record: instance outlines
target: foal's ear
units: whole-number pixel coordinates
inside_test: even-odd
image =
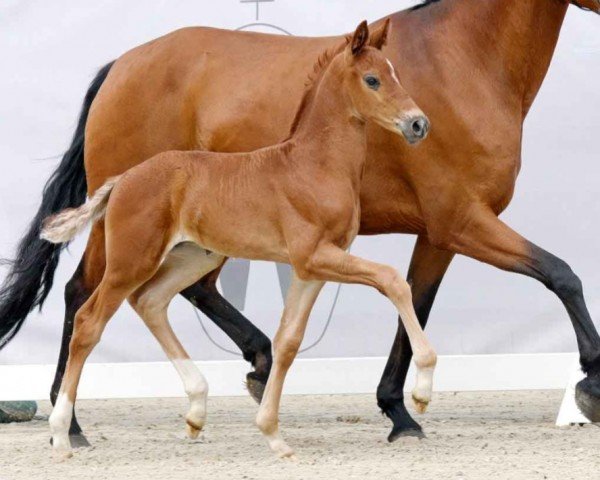
[[[356,56],[361,53],[361,52],[368,43],[369,39],[369,31],[367,21],[365,20],[359,25],[353,35],[351,43],[351,50],[353,55]]]
[[[386,45],[388,40],[389,34],[391,27],[391,22],[389,16],[385,21],[383,25],[379,27],[371,33],[369,45],[380,50]]]

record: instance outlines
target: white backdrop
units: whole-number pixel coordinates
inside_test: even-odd
[[[2,0],[0,7],[0,256],[9,256],[37,208],[43,184],[57,163],[57,157],[68,145],[86,88],[98,68],[132,47],[180,27],[199,24],[233,29],[256,21],[255,5],[233,0],[97,0],[91,3],[73,0]],[[569,13],[549,75],[526,124],[523,167],[515,198],[504,219],[527,237],[567,260],[584,281],[589,306],[595,319],[600,316],[599,225],[600,149],[596,143],[600,129],[600,18],[572,9]],[[535,281],[499,271],[460,257],[452,265],[434,307],[427,333],[441,354],[567,352],[576,350],[571,324],[559,301]],[[396,328],[394,309],[379,294],[364,287],[344,286],[329,330],[318,346],[303,355],[309,357],[387,356]],[[277,0],[260,5],[259,21],[277,26],[294,34],[311,35],[335,34],[351,30],[363,18],[373,20],[416,2],[396,0],[361,1],[357,0]],[[85,239],[79,239],[62,258],[54,287],[42,314],[32,314],[21,334],[0,353],[0,363],[52,363],[57,359],[63,315],[62,289],[79,261]],[[128,308],[123,308],[111,323],[91,360],[112,362],[162,360],[164,355],[148,332]],[[272,338],[283,305],[274,264],[254,263],[251,269],[244,313]],[[170,311],[174,327],[195,360],[236,358],[211,345],[186,302],[178,299]],[[414,241],[412,237],[384,236],[358,239],[353,251],[370,258],[390,263],[405,273]],[[311,343],[321,332],[336,289],[332,284],[324,290],[308,328],[306,344]],[[234,348],[227,338],[204,318],[205,325],[221,345]]]

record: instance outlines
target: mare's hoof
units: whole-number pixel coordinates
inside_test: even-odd
[[[251,397],[259,404],[260,404],[263,396],[267,381],[267,377],[261,375],[256,372],[249,372],[246,377],[246,387]]]
[[[388,437],[388,441],[391,443],[403,437],[409,437],[421,439],[426,438],[421,427],[410,415],[406,409],[403,399],[396,399],[393,401],[381,401],[380,406],[382,408],[382,412],[393,422],[393,427]]]
[[[387,438],[388,442],[392,443],[401,438],[416,438],[420,440],[427,438],[421,428],[408,428],[394,427],[391,432]]]
[[[589,376],[579,382],[576,386],[575,400],[578,407],[585,417],[587,418],[592,422],[600,422],[600,375],[595,375],[593,376]]]
[[[0,404],[0,423],[25,422],[32,420],[37,410],[37,403],[33,401],[2,401]]]

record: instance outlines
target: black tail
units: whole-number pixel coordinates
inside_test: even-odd
[[[59,165],[44,187],[41,205],[27,232],[18,245],[17,254],[15,261],[2,261],[10,266],[10,270],[0,290],[0,350],[4,347],[19,331],[29,313],[36,307],[41,307],[52,287],[54,274],[58,264],[60,253],[67,244],[55,245],[39,238],[42,222],[45,218],[66,208],[78,207],[85,202],[87,187],[84,166],[84,134],[90,107],[107,75],[113,63],[109,63],[99,71],[90,86],[85,97],[76,130],[70,147],[63,157]]]

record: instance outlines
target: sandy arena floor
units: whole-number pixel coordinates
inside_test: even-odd
[[[534,480],[539,479],[600,479],[600,428],[591,425],[561,429],[552,426],[563,392],[544,392],[519,392],[436,394],[430,411],[420,419],[428,436],[427,440],[402,439],[393,444],[386,443],[389,422],[378,413],[373,396],[297,396],[284,398],[282,417],[283,433],[298,455],[299,463],[282,462],[272,456],[253,423],[256,407],[250,398],[210,398],[209,403],[209,423],[199,441],[185,439],[183,415],[186,410],[186,399],[80,401],[78,413],[93,447],[76,450],[74,457],[61,464],[53,460],[48,442],[48,402],[41,403],[37,418],[30,424],[0,425],[0,480],[108,479],[225,479],[229,480],[248,479],[402,479],[486,479]]]

